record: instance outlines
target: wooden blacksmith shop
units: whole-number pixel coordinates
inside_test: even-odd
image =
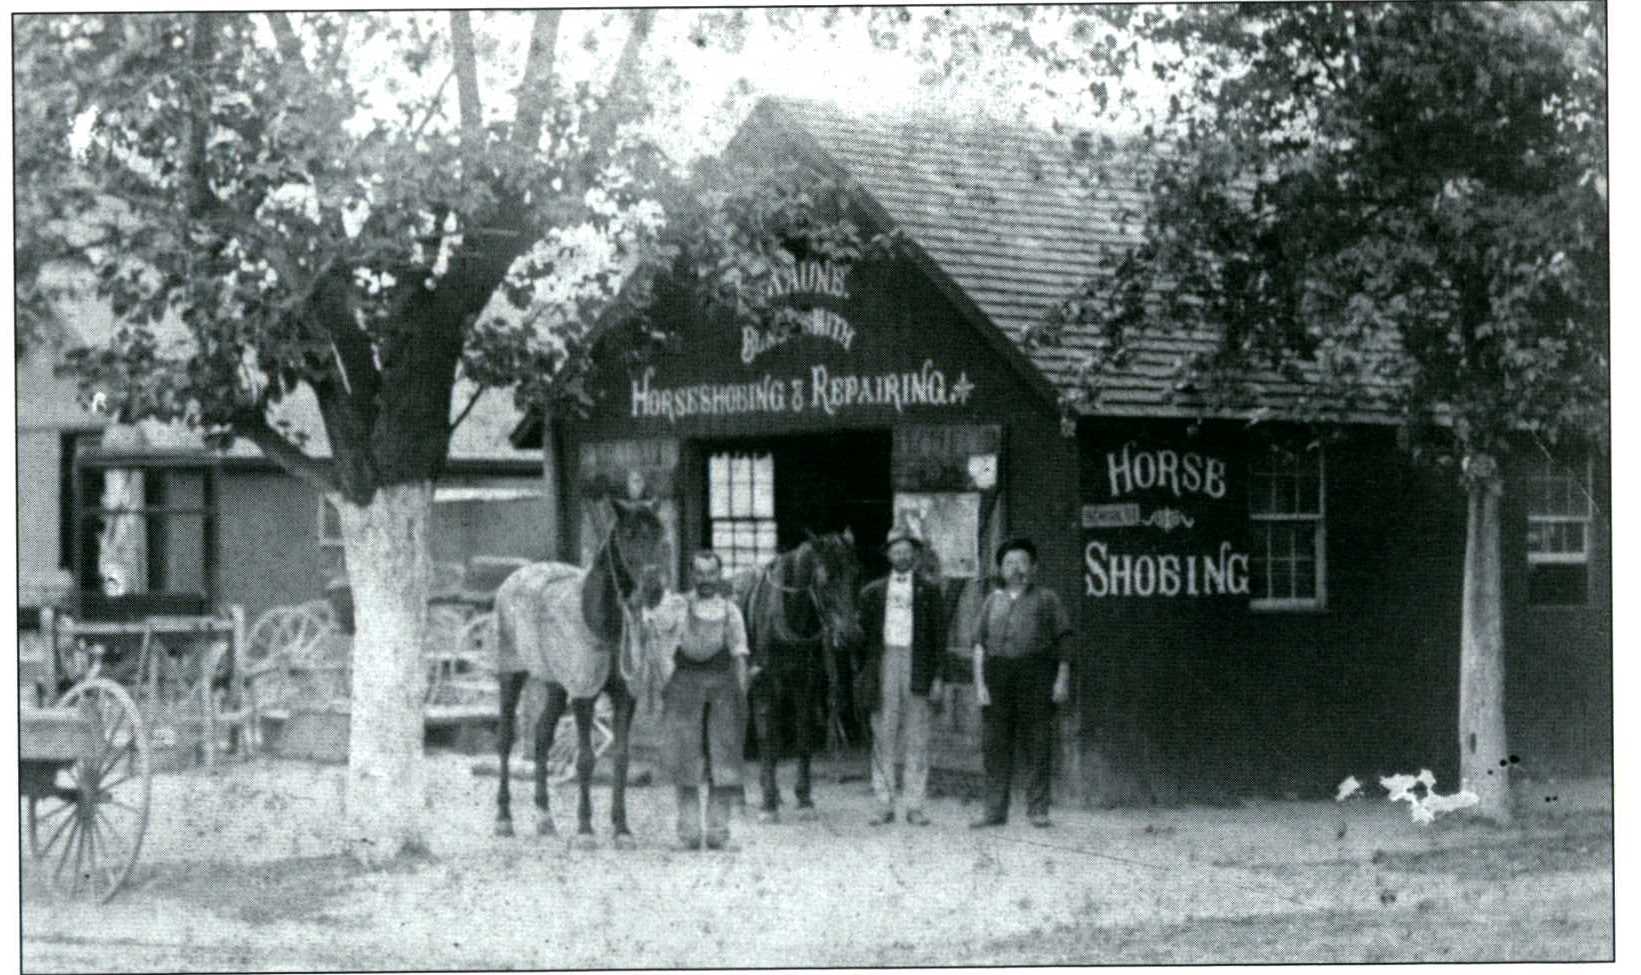
[[[952,700],[937,721],[936,769],[978,770],[978,723],[967,684],[967,630],[1003,539],[1026,534],[1040,549],[1039,580],[1064,596],[1079,631],[1073,706],[1062,709],[1057,793],[1061,802],[1211,801],[1237,795],[1324,796],[1345,776],[1434,770],[1442,792],[1457,787],[1457,713],[1465,496],[1451,472],[1415,463],[1399,444],[1394,416],[1357,414],[1327,433],[1290,421],[1299,390],[1276,379],[1252,383],[1259,401],[1218,416],[1170,392],[1173,360],[1193,347],[1189,337],[1142,338],[1132,359],[1088,407],[1066,416],[1060,403],[1093,336],[1071,333],[1053,347],[1028,347],[1022,333],[1086,279],[1098,242],[1123,239],[1117,210],[1142,204],[1124,180],[1090,190],[1065,163],[1066,142],[1046,133],[906,118],[856,117],[810,103],[764,101],[728,149],[772,158],[787,153],[853,180],[867,229],[903,232],[907,255],[848,267],[804,261],[780,289],[807,317],[805,330],[781,342],[659,308],[682,339],[677,353],[635,362],[619,323],[599,340],[588,414],[522,426],[520,436],[544,445],[560,498],[562,556],[584,560],[595,543],[598,498],[641,469],[661,502],[680,564],[696,546],[714,546],[732,567],[754,566],[815,533],[852,527],[867,574],[885,571],[881,542],[896,517],[916,522],[937,557],[952,613]],[[1604,460],[1517,455],[1506,492],[1504,539],[1508,728],[1518,774],[1547,778],[1608,769],[1611,759],[1609,484]]]

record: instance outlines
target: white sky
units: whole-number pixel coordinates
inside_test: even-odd
[[[904,109],[922,103],[959,116],[986,114],[1012,118],[1020,111],[1043,126],[1055,119],[1111,129],[1121,124],[1117,118],[1093,119],[1085,79],[1068,79],[1060,85],[1060,98],[1048,99],[1025,89],[1032,76],[1022,62],[1010,62],[1002,46],[964,62],[970,76],[939,88],[919,81],[927,68],[903,51],[884,51],[873,45],[862,11],[844,11],[835,31],[820,30],[818,9],[803,13],[816,27],[792,32],[769,27],[764,9],[746,9],[745,44],[737,51],[726,50],[724,34],[707,34],[704,47],[691,36],[705,10],[667,9],[659,11],[644,58],[655,82],[670,75],[683,83],[681,98],[667,98],[657,112],[655,133],[680,160],[717,149],[736,128],[757,97],[771,94],[826,100],[862,112]],[[526,11],[475,11],[474,25],[480,47],[481,86],[488,116],[506,118],[512,111],[511,88],[519,78],[532,15]],[[559,78],[589,79],[601,87],[628,31],[629,12],[572,9],[563,15],[557,48]],[[384,44],[361,46],[357,60],[361,73],[372,77],[366,87],[387,103],[402,86],[416,83]],[[939,8],[913,8],[906,41],[920,36],[919,18],[981,19],[997,9],[962,4]],[[1041,41],[1064,36],[1072,15],[1068,8],[1044,7],[1032,32]],[[425,21],[430,31],[445,33],[445,13],[429,10],[402,15]],[[429,93],[448,72],[446,60],[427,71],[419,87]],[[1128,80],[1157,104],[1161,97],[1146,71]],[[444,95],[454,116],[455,85],[447,84]],[[944,62],[948,53],[936,47],[929,52]]]

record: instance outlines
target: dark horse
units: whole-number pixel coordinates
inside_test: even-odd
[[[528,676],[547,682],[546,706],[535,727],[534,799],[538,813],[537,832],[544,835],[556,832],[548,802],[547,759],[557,724],[568,706],[574,712],[578,744],[576,765],[579,787],[577,835],[592,843],[590,786],[596,758],[591,739],[595,702],[600,693],[608,694],[613,704],[613,768],[612,822],[615,846],[628,848],[633,842],[626,820],[625,793],[629,754],[629,734],[636,703],[634,681],[644,678],[626,650],[636,642],[632,624],[643,607],[660,601],[666,552],[661,524],[650,503],[612,499],[616,521],[588,569],[561,563],[536,563],[517,570],[498,588],[495,605],[500,705],[499,749],[501,766],[496,834],[512,836],[508,760],[515,736],[514,713]]]
[[[826,683],[829,720],[836,720],[841,683],[836,671],[837,651],[859,642],[860,632],[855,603],[860,571],[851,530],[812,538],[776,559],[739,586],[753,667],[758,668],[749,695],[760,760],[761,820],[775,821],[781,800],[775,772],[779,750],[778,718],[788,707],[793,718],[798,765],[795,795],[798,810],[812,809],[810,762],[815,746],[814,723],[817,690]]]

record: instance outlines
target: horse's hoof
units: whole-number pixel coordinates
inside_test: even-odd
[[[777,824],[780,819],[778,811],[770,809],[760,809],[757,815],[757,822],[764,824]]]
[[[543,815],[537,819],[536,826],[536,832],[538,836],[547,836],[556,835],[556,827],[554,822],[550,815]]]
[[[598,842],[596,836],[591,833],[577,833],[570,841],[570,845],[572,849],[585,851],[596,850],[598,846]]]
[[[512,821],[509,819],[498,819],[494,825],[493,834],[498,837],[512,837],[515,835]]]
[[[635,839],[630,833],[623,832],[615,834],[613,841],[614,848],[618,850],[630,850],[635,849],[637,845]]]

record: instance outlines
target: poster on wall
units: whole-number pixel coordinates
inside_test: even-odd
[[[981,495],[977,492],[897,493],[894,500],[895,523],[907,525],[923,539],[938,560],[940,575],[947,579],[977,577],[980,572],[980,527]]]
[[[1190,439],[1131,438],[1089,439],[1083,448],[1080,519],[1084,545],[1084,590],[1086,598],[1102,601],[1205,601],[1246,600],[1250,592],[1250,558],[1247,537],[1246,490],[1229,450]]]

